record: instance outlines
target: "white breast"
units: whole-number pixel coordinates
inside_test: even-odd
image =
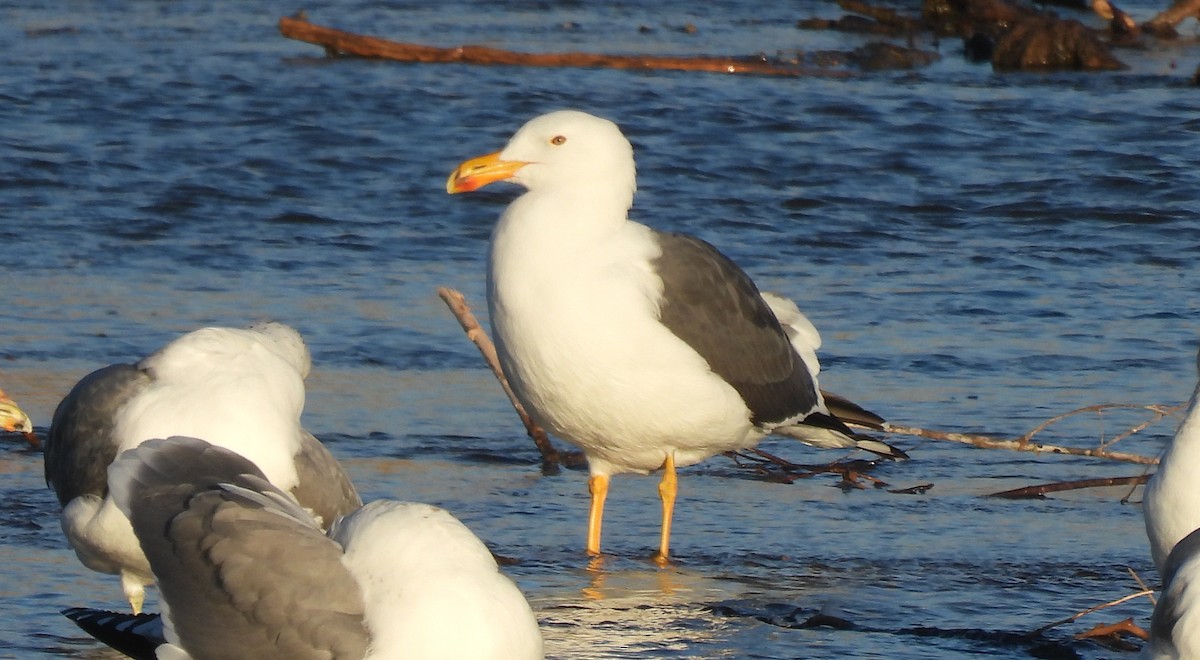
[[[704,359],[656,320],[661,283],[650,266],[658,248],[646,227],[623,220],[619,223],[564,227],[557,220],[568,215],[557,212],[529,193],[510,205],[493,238],[489,285],[489,310],[502,364],[518,396],[538,422],[557,435],[583,448],[594,473],[645,472],[661,466],[667,450],[676,451],[677,463],[684,466],[725,450],[746,446],[761,437],[749,422],[750,414],[737,392],[709,370]]]

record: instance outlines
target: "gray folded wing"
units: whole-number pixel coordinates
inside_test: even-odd
[[[654,235],[662,254],[651,263],[664,285],[659,303],[660,321],[704,358],[714,373],[723,379],[741,395],[756,424],[772,424],[815,412],[819,406],[815,382],[803,360],[795,352],[786,333],[748,275],[710,244],[692,236],[656,231]]]
[[[311,516],[286,494],[270,485],[254,464],[232,452],[189,437],[150,441],[119,456],[109,472],[113,498],[130,519],[157,579],[179,645],[196,657],[295,658],[362,658],[370,641],[363,620],[363,600],[359,587],[341,562],[342,548],[322,533]]]
[[[362,505],[361,498],[339,462],[319,440],[306,430],[301,430],[302,436],[301,448],[295,457],[295,465],[299,483],[291,491],[297,500],[319,517],[320,526],[326,529],[339,518],[359,509]]]

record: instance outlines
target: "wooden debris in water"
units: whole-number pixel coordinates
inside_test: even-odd
[[[1141,31],[1137,23],[1133,18],[1118,7],[1109,0],[1092,0],[1091,7],[1095,13],[1110,22],[1110,28],[1114,36],[1121,36],[1131,40],[1140,36]]]
[[[443,287],[438,289],[438,294],[450,309],[471,341],[475,344],[496,377],[532,439],[543,457],[543,469],[549,472],[555,472],[560,464],[569,467],[581,467],[586,463],[580,452],[559,452],[554,446],[546,433],[530,416],[516,397],[502,371],[494,345],[479,324],[466,302],[465,296],[453,289]]]
[[[1143,30],[1158,36],[1171,38],[1179,36],[1176,28],[1179,23],[1188,18],[1195,18],[1200,20],[1200,0],[1176,0],[1171,7],[1163,11],[1142,25]]]
[[[993,497],[1009,499],[1025,499],[1042,498],[1048,493],[1091,488],[1145,484],[1149,477],[1148,473],[1136,476],[1126,477],[1098,478],[1058,482],[1024,487],[990,494],[989,497]]]
[[[688,56],[616,55],[575,52],[555,53],[524,53],[482,46],[468,45],[446,48],[392,41],[377,37],[361,35],[307,22],[304,18],[282,17],[278,28],[285,37],[323,46],[329,55],[349,55],[417,63],[454,63],[478,65],[500,65],[542,67],[586,67],[643,70],[666,70],[784,76],[837,75],[837,72],[808,70],[787,62],[774,61],[762,56]]]
[[[1073,622],[1084,616],[1115,606],[1140,597],[1153,595],[1153,591],[1148,589],[1143,589],[1114,600],[1082,610],[1062,619],[1055,621],[1027,634],[1026,637],[1032,638],[1042,635],[1047,631],[1058,626]]]
[[[962,443],[981,448],[1094,457],[1146,465],[1155,465],[1159,462],[1157,457],[1114,451],[1110,449],[1112,445],[1141,431],[1158,421],[1181,410],[1183,405],[1169,406],[1158,404],[1145,405],[1129,404],[1096,404],[1082,407],[1048,419],[1026,433],[1014,439],[999,439],[983,435],[941,431],[890,424],[886,425],[884,432],[921,437],[936,440]],[[1106,440],[1102,440],[1095,448],[1072,447],[1032,442],[1033,437],[1053,424],[1073,416],[1085,413],[1101,413],[1113,409],[1144,410],[1151,413],[1150,418]]]
[[[934,483],[927,483],[906,488],[889,490],[888,492],[895,494],[924,494],[934,487]]]
[[[1090,639],[1094,641],[1103,641],[1104,645],[1110,648],[1131,652],[1138,650],[1139,646],[1130,644],[1121,637],[1125,635],[1134,637],[1148,642],[1149,635],[1143,628],[1135,624],[1131,618],[1127,618],[1118,622],[1109,624],[1099,624],[1088,630],[1074,635],[1075,639]]]
[[[1150,638],[1147,632],[1128,618],[1119,622],[1107,624],[1097,624],[1090,629],[1074,636],[1077,640],[1088,639],[1112,649],[1129,652],[1137,651],[1139,647],[1125,640],[1123,636],[1132,636],[1145,641]],[[1149,599],[1153,606],[1156,602],[1153,592],[1132,569],[1128,569],[1133,578],[1137,583],[1140,589],[1114,600],[1088,608],[1064,618],[1053,622],[1026,634],[1026,638],[1032,639],[1040,637],[1053,628],[1076,621],[1084,616],[1145,596]]]

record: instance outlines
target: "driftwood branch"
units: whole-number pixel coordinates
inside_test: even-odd
[[[543,458],[543,469],[549,471],[556,470],[559,464],[577,468],[583,464],[582,456],[575,453],[563,454],[556,449],[546,433],[529,415],[512,390],[502,370],[494,345],[479,324],[461,293],[453,289],[443,287],[438,289],[438,294],[454,315],[469,339],[474,343],[489,366],[524,425],[528,434],[533,440]]]
[[[1148,589],[1143,589],[1112,601],[1083,610],[1065,618],[1055,621],[1027,634],[1026,637],[1031,638],[1040,636],[1049,630],[1058,626],[1073,622],[1088,614],[1103,610],[1143,596],[1152,596],[1153,591]]]
[[[875,6],[861,0],[838,0],[837,4],[843,10],[866,16],[883,25],[898,29],[902,31],[911,33],[919,31],[922,27],[920,21],[900,14],[893,9]]]
[[[1025,487],[994,493],[988,496],[1009,499],[1022,499],[1040,497],[1048,493],[1089,488],[1144,484],[1149,478],[1148,474],[1127,477],[1097,478],[1052,483]]]
[[[1110,28],[1114,34],[1135,36],[1140,32],[1136,21],[1129,15],[1114,4],[1109,0],[1091,0],[1091,7],[1096,14],[1110,22]]]
[[[1175,29],[1178,24],[1189,17],[1200,19],[1200,0],[1176,0],[1172,6],[1157,15],[1145,23],[1144,28],[1148,31],[1161,36],[1172,36],[1176,35]]]
[[[391,41],[383,38],[361,35],[311,23],[301,18],[282,17],[278,28],[285,37],[322,46],[330,53],[417,63],[454,63],[480,65],[502,65],[540,67],[586,67],[643,70],[667,70],[785,76],[821,75],[826,76],[846,75],[846,72],[814,71],[783,62],[773,62],[762,56],[742,57],[714,56],[675,57],[667,56],[598,54],[573,52],[559,53],[524,53],[482,46],[469,45],[447,48]]]
[[[1016,439],[1006,440],[981,435],[939,431],[889,424],[885,426],[885,432],[922,437],[935,440],[955,442],[988,449],[1002,449],[1035,453],[1047,453],[1094,457],[1146,465],[1156,465],[1159,458],[1124,452],[1111,451],[1107,448],[1117,441],[1142,430],[1154,422],[1179,410],[1179,406],[1117,404],[1099,404],[1084,407],[1050,418]],[[1032,442],[1033,437],[1054,423],[1075,415],[1088,412],[1101,412],[1108,409],[1142,409],[1154,413],[1152,419],[1136,426],[1094,448],[1079,448]]]
[[[1145,583],[1134,569],[1127,567],[1127,570],[1138,585],[1140,590],[1151,590],[1149,586]],[[1157,605],[1157,598],[1151,593],[1148,597],[1152,605]]]
[[[920,437],[936,440],[955,442],[986,449],[1002,449],[1014,451],[1024,451],[1034,453],[1048,453],[1095,457],[1141,464],[1157,464],[1158,458],[1134,454],[1096,449],[1090,449],[1026,442],[1015,440],[1002,440],[980,435],[946,432],[888,424],[885,429],[886,432]]]
[[[1100,412],[1113,409],[1140,409],[1150,411],[1156,415],[1147,422],[1134,427],[1127,432],[1122,434],[1115,439],[1101,444],[1108,447],[1119,439],[1129,436],[1145,428],[1155,421],[1175,413],[1182,408],[1182,404],[1175,406],[1123,404],[1114,404],[1110,403],[1092,405],[1079,408],[1048,419],[1017,439],[1018,442],[1026,443],[1043,430],[1056,422],[1081,413],[1094,412]]]
[[[1134,623],[1132,618],[1127,618],[1115,623],[1105,624],[1098,624],[1089,630],[1075,635],[1076,640],[1088,639],[1104,643],[1109,647],[1121,650],[1136,651],[1139,647],[1124,641],[1122,636],[1130,636],[1138,638],[1144,642],[1150,639],[1149,633],[1143,628]]]

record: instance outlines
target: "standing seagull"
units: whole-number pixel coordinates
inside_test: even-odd
[[[107,469],[119,453],[151,438],[185,434],[203,437],[244,456],[256,464],[277,487],[290,492],[328,527],[336,518],[361,506],[361,500],[338,462],[316,438],[302,428],[300,420],[305,398],[304,381],[312,364],[309,352],[298,332],[280,323],[263,323],[245,329],[207,328],[183,335],[136,364],[115,364],[96,371],[81,379],[57,407],[45,444],[45,475],[63,507],[61,522],[65,536],[82,563],[93,570],[120,575],[123,590],[136,614],[144,602],[144,586],[153,582],[151,570],[125,515],[111,502]]]
[[[599,554],[603,508],[611,475],[630,472],[645,474],[661,468],[662,524],[658,558],[667,559],[672,515],[677,490],[676,467],[694,464],[714,454],[751,447],[767,434],[803,426],[830,430],[853,446],[854,432],[828,413],[811,370],[747,274],[711,245],[691,236],[657,231],[627,219],[636,187],[632,146],[614,123],[577,111],[558,111],[531,120],[515,134],[503,151],[463,162],[446,182],[449,193],[467,192],[504,179],[528,190],[508,206],[494,230],[489,257],[488,299],[491,322],[502,367],[519,399],[539,424],[582,449],[588,458],[591,496],[587,551]]]
[[[128,517],[157,578],[163,601],[163,639],[154,641],[157,658],[212,658],[378,660],[388,659],[425,660],[468,658],[475,660],[534,660],[542,658],[543,643],[535,616],[519,588],[500,572],[488,548],[465,526],[445,510],[424,504],[379,499],[338,520],[326,535],[316,521],[286,493],[271,485],[257,466],[240,455],[195,438],[177,437],[148,441],[120,455],[108,469],[113,501]],[[104,640],[123,627],[121,616],[70,609],[67,615]],[[124,635],[152,627],[142,620],[125,618],[136,625]]]
[[[1164,577],[1164,564],[1173,547],[1183,538],[1200,527],[1200,489],[1197,485],[1197,479],[1200,474],[1200,382],[1192,394],[1183,420],[1161,458],[1157,469],[1145,489],[1143,499],[1144,520],[1154,562],[1160,574]],[[1197,370],[1200,374],[1200,351],[1197,355]]]

